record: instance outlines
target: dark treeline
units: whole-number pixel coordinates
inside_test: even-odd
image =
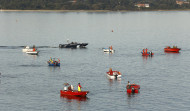
[[[168,10],[173,9],[190,9],[190,4],[184,4],[180,5],[176,4],[176,0],[0,0],[0,9],[22,10],[140,10],[151,10],[164,9]],[[148,8],[139,8],[134,5],[138,3],[147,3],[151,6]],[[190,0],[186,0],[189,1],[190,1]]]

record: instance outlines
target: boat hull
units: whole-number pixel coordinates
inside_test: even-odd
[[[108,78],[109,77],[110,79],[121,78],[122,75],[117,73],[120,71],[113,71],[113,75],[110,74],[110,72],[106,72]]]
[[[23,52],[33,51],[33,49],[22,49],[22,53]]]
[[[39,51],[27,51],[26,53],[30,55],[38,55]]]
[[[77,48],[77,46],[82,47],[80,48],[85,47],[89,44],[87,43],[83,43],[71,42],[73,43],[63,44],[59,44],[59,48]]]
[[[127,87],[126,85],[127,93],[139,93],[140,85],[134,84],[130,84],[132,85],[127,85]]]
[[[141,52],[142,54],[142,56],[153,56],[154,54],[155,53],[151,53],[149,52],[145,53]]]
[[[77,44],[59,44],[59,48],[77,48]]]
[[[114,51],[114,50],[106,48],[103,49],[104,52],[108,52],[113,53]]]
[[[164,48],[164,51],[167,52],[178,52],[182,49],[178,48]]]
[[[49,66],[60,66],[60,63],[59,63],[55,62],[57,63],[52,63],[48,62]]]
[[[60,95],[63,96],[73,96],[84,97],[90,92],[88,91],[75,91],[77,90],[72,91],[68,91],[60,90]]]

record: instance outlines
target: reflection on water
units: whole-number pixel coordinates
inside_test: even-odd
[[[50,72],[60,71],[60,67],[54,66],[48,66],[50,71],[52,71]]]
[[[132,106],[135,106],[133,105],[138,103],[138,99],[139,93],[127,93],[126,91],[127,99],[127,103],[130,109]]]
[[[64,110],[72,110],[73,107],[77,107],[78,110],[81,110],[82,105],[87,102],[88,102],[89,98],[85,97],[71,96],[60,96],[60,98],[62,101],[64,103],[69,104],[65,106],[67,107],[64,107]]]
[[[67,102],[80,101],[86,101],[90,98],[86,97],[82,97],[76,96],[71,96],[63,95],[65,96],[60,96],[61,99],[67,101]]]
[[[152,56],[142,56],[143,60],[147,60],[149,57],[150,59],[154,57]]]
[[[121,82],[121,78],[117,78],[111,79],[108,77],[107,78],[109,82],[109,86],[113,86],[111,85],[115,82],[120,84]]]

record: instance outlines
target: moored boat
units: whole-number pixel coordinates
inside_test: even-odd
[[[166,46],[166,48],[164,48],[164,51],[167,52],[177,52],[178,53],[181,49],[182,48],[177,48],[177,46],[173,46],[173,48],[169,47],[171,46]]]
[[[66,90],[60,90],[60,95],[63,96],[75,96],[84,97],[90,92],[88,91],[82,91],[72,90],[74,91]]]
[[[60,59],[56,58],[52,58],[54,59],[50,58],[50,60],[46,62],[50,65],[48,66],[60,66]]]
[[[121,74],[119,71],[112,71],[112,68],[110,68],[108,72],[106,72],[108,77],[111,79],[120,78],[121,78],[122,75]]]
[[[139,93],[140,85],[134,84],[130,84],[126,86],[127,92],[128,93]]]

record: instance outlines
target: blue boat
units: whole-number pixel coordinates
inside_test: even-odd
[[[52,58],[54,59],[50,58],[50,60],[46,62],[50,65],[48,66],[60,66],[60,59]]]

